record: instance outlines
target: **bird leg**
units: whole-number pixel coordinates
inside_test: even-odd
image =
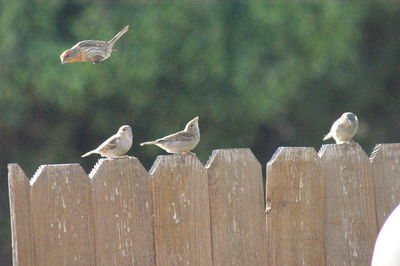
[[[129,156],[127,155],[124,155],[120,156],[115,157],[121,159],[125,158],[129,158]]]

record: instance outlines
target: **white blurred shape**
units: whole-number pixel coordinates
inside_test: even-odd
[[[371,266],[400,266],[400,204],[395,209],[390,215],[385,222],[383,226],[378,235],[375,245]]]

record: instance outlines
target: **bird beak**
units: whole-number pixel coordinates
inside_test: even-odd
[[[63,64],[67,63],[67,58],[66,53],[69,51],[67,50],[63,52],[60,56],[61,63]]]

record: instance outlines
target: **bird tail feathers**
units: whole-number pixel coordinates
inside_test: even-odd
[[[148,145],[152,145],[156,144],[156,141],[147,141],[149,142],[144,142],[139,145],[141,146]]]
[[[111,44],[112,47],[116,41],[120,38],[128,31],[129,27],[129,25],[126,26],[118,33],[107,43]]]
[[[94,154],[97,152],[94,150],[92,151],[90,151],[82,155],[81,157],[86,157],[90,155]]]
[[[332,138],[332,137],[331,133],[328,133],[328,134],[324,136],[323,140],[327,140],[331,138]]]

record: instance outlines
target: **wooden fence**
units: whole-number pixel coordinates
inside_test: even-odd
[[[249,149],[214,150],[205,168],[195,155],[170,155],[158,156],[151,170],[147,172],[136,158],[112,160],[101,159],[88,176],[78,164],[41,166],[30,182],[18,164],[9,164],[9,185],[14,265],[26,266],[81,265],[277,265],[369,265],[377,232],[388,215],[400,202],[400,144],[379,144],[369,158],[357,143],[337,145],[324,145],[318,155],[313,148],[280,147],[267,165],[266,192],[266,213],[262,181],[262,167]]]

